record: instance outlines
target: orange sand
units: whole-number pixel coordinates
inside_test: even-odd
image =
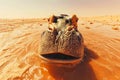
[[[0,20],[0,80],[30,80],[28,79],[37,80],[120,80],[120,29],[120,17],[108,16],[102,16],[104,17],[84,18],[80,18],[79,21],[79,30],[83,35],[85,42],[85,51],[86,55],[82,63],[78,64],[76,67],[72,68],[56,67],[56,65],[52,66],[46,66],[41,64],[41,60],[40,60],[38,51],[37,51],[39,46],[40,36],[41,32],[47,28],[47,25],[46,20],[37,19],[33,19],[29,20],[28,19],[24,20]],[[117,27],[119,29],[113,29],[113,27]]]

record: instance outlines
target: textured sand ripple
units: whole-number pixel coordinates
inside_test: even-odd
[[[100,18],[93,18],[97,20],[95,21],[88,18],[86,19],[82,19],[81,22],[83,23],[79,23],[79,28],[81,33],[82,33],[85,40],[85,51],[86,55],[82,63],[77,65],[77,66],[72,69],[53,66],[49,66],[45,67],[41,63],[38,52],[39,43],[40,39],[40,35],[43,30],[46,29],[46,23],[43,22],[45,21],[35,20],[24,20],[24,24],[21,20],[16,20],[4,22],[5,21],[1,22],[0,27],[0,80],[120,80],[120,75],[119,77],[120,71],[120,34],[119,30],[112,30],[112,27],[114,23],[110,24],[109,21],[104,21]],[[91,27],[88,29],[84,28],[87,26]],[[89,23],[92,22],[92,24]],[[114,24],[119,24],[117,23],[116,23]],[[120,26],[118,25],[117,25],[115,26]],[[40,24],[43,23],[42,25]]]

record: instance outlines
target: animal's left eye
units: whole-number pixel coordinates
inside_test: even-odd
[[[64,23],[68,24],[69,22],[69,20],[65,20],[67,21]]]

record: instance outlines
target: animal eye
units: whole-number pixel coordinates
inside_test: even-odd
[[[64,21],[66,22],[67,25],[69,22],[69,20]]]
[[[56,23],[57,23],[57,19],[59,18],[55,17],[54,18],[53,22]]]

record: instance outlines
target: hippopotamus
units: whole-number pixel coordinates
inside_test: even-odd
[[[78,29],[77,21],[78,23],[78,17],[75,15],[74,15],[71,17],[69,17],[69,16],[65,14],[62,14],[59,16],[52,15],[48,20],[48,29],[42,32],[40,40],[39,49],[40,58],[41,58],[45,61],[49,63],[54,63],[67,64],[67,63],[71,64],[75,64],[79,63],[83,60],[84,54],[84,40],[82,34],[78,31],[77,27]]]

